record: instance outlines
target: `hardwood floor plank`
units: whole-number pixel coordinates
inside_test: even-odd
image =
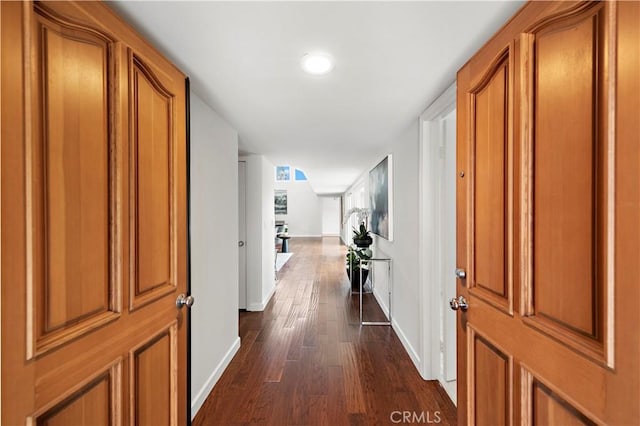
[[[192,422],[195,426],[208,425],[329,425],[333,426],[393,424],[390,417],[395,411],[409,411],[419,416],[423,412],[432,419],[437,411],[442,425],[456,425],[455,408],[437,381],[423,381],[391,327],[360,327],[358,315],[358,294],[352,294],[344,266],[345,247],[340,245],[337,238],[311,239],[292,238],[289,242],[293,256],[279,273],[279,281],[273,298],[263,312],[240,312],[239,328],[242,346]],[[374,320],[386,318],[372,295],[364,295],[365,317]]]
[[[357,358],[356,351],[353,343],[349,342],[339,343],[340,359],[343,368],[343,372],[347,410],[349,414],[358,413],[366,413],[363,392],[363,386],[361,380],[361,376],[362,368]]]
[[[316,426],[328,426],[330,425],[327,413],[328,411],[328,397],[325,395],[312,395],[309,399],[309,411],[310,425]]]

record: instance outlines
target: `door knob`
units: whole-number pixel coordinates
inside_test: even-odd
[[[455,273],[456,277],[462,280],[466,279],[466,272],[465,270],[461,268],[457,268],[455,271]]]
[[[180,309],[185,306],[189,308],[193,305],[195,300],[193,296],[189,295],[190,296],[185,296],[185,294],[181,294],[177,297],[176,302],[176,306],[179,310]]]
[[[243,241],[239,241],[238,244],[239,247],[243,247],[245,244],[245,242]]]
[[[451,309],[456,311],[458,310],[467,311],[468,307],[468,304],[466,300],[463,296],[459,296],[456,300],[456,298],[452,298],[449,303]]]

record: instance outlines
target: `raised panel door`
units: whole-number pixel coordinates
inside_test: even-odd
[[[458,279],[457,293],[468,300],[468,310],[458,312],[458,407],[460,424],[634,424],[640,417],[640,342],[636,328],[640,318],[635,305],[640,298],[636,275],[640,264],[640,207],[639,102],[640,48],[640,5],[636,2],[533,2],[529,3],[458,72],[457,235],[457,266],[468,271],[466,279]]]
[[[185,76],[150,46],[101,2],[1,2],[0,13],[2,36],[0,182],[2,344],[1,424],[76,425],[175,424],[187,422],[186,380],[187,344],[186,340],[187,314],[176,307],[176,296],[186,292],[186,179]]]

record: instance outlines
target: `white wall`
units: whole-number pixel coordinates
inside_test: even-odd
[[[376,256],[387,256],[393,258],[393,274],[392,305],[393,327],[419,371],[421,371],[420,344],[420,332],[418,248],[419,244],[418,218],[419,146],[419,129],[417,120],[393,142],[389,144],[387,154],[393,154],[393,192],[393,242],[375,236],[372,248]],[[387,272],[382,264],[375,265],[376,297],[384,309],[387,302]],[[365,202],[368,207],[368,170],[345,193],[352,192],[354,197],[358,196],[360,185],[365,187]],[[385,156],[380,156],[369,168],[373,168]],[[343,235],[350,235],[346,229]]]
[[[262,219],[262,227],[261,231],[262,243],[262,278],[261,283],[262,297],[259,305],[252,304],[248,304],[248,310],[264,310],[275,290],[275,240],[274,185],[274,165],[268,161],[265,157],[261,157]]]
[[[322,205],[322,236],[339,236],[341,231],[341,201],[339,196],[323,196],[320,197]]]
[[[275,189],[282,189],[287,190],[288,203],[286,215],[276,215],[276,220],[284,220],[288,225],[288,234],[294,237],[300,237],[305,236],[318,237],[322,235],[322,200],[313,190],[308,181],[292,181],[288,182],[275,182]],[[272,170],[272,180],[275,180],[275,175]]]
[[[275,289],[274,257],[275,253],[274,176],[274,166],[264,156],[256,155],[250,155],[239,158],[246,161],[246,235],[247,265],[247,311],[260,311],[264,309]]]
[[[237,155],[238,145],[238,133],[191,91],[191,291],[196,300],[191,310],[191,414],[193,418],[239,347],[238,326],[238,253],[237,249],[238,219]]]

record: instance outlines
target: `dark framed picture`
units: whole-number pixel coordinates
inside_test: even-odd
[[[287,190],[275,190],[274,202],[275,208],[275,215],[287,215]]]
[[[369,172],[369,203],[371,211],[371,232],[392,242],[393,237],[392,180],[392,155],[388,155]]]

